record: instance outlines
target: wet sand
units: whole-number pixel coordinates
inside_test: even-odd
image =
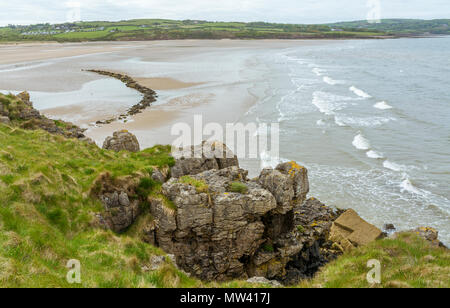
[[[136,78],[135,80],[140,84],[143,86],[150,88],[154,90],[170,90],[186,88],[201,85],[204,83],[194,83],[184,82],[170,78]]]
[[[36,107],[44,106],[41,110],[47,116],[71,121],[89,129],[88,134],[100,145],[106,136],[119,129],[127,129],[135,133],[144,148],[159,144],[169,144],[177,137],[171,135],[171,128],[176,123],[184,123],[193,124],[194,115],[203,115],[204,124],[212,122],[224,125],[238,121],[264,94],[264,74],[271,73],[260,58],[294,47],[329,44],[334,41],[280,41],[276,40],[258,41],[232,41],[228,40],[214,41],[185,40],[173,41],[130,42],[62,44],[52,43],[34,44],[0,45],[0,91],[30,91]],[[105,120],[137,103],[135,95],[126,91],[125,85],[115,84],[110,86],[106,77],[84,71],[89,69],[104,70],[127,74],[143,85],[157,91],[159,97],[156,103],[142,113],[129,118],[125,121],[102,126],[96,126],[92,124],[99,120]],[[61,94],[61,100],[53,96],[52,106],[48,106],[48,94]],[[112,86],[115,93],[109,95]]]

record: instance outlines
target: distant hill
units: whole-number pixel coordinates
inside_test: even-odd
[[[375,30],[397,35],[423,35],[425,34],[446,35],[450,34],[450,19],[421,20],[411,19],[384,19],[379,23],[369,23],[366,21],[361,21],[343,22],[328,24],[328,26],[335,27],[341,27],[352,31],[363,30],[365,31],[370,30]]]
[[[450,20],[421,20],[387,19],[378,24],[372,24],[365,21],[359,21],[312,25],[302,24],[286,24],[259,22],[214,22],[198,20],[185,20],[181,21],[161,19],[140,19],[115,22],[106,22],[98,21],[57,24],[17,25],[11,25],[0,28],[0,42],[47,41],[70,42],[97,41],[163,40],[186,39],[352,39],[385,38],[402,36],[450,34]]]

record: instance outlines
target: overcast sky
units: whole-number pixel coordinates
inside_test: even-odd
[[[196,19],[215,21],[260,21],[290,23],[320,23],[366,19],[372,3],[380,2],[381,7],[381,18],[420,18],[424,19],[443,18],[450,18],[450,0],[130,0],[69,0],[0,0],[0,25],[15,24],[28,24],[45,22],[56,23],[66,22],[77,11],[73,7],[79,6],[82,20],[86,21],[99,20],[120,20],[140,18]]]

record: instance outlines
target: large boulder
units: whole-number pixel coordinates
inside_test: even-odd
[[[353,209],[349,209],[338,218],[332,225],[331,230],[330,239],[334,242],[339,245],[345,250],[351,250],[352,248],[366,245],[382,237],[383,233],[380,229],[362,219]]]
[[[10,125],[11,123],[10,119],[6,116],[0,116],[0,122],[1,124]]]
[[[174,150],[173,155],[176,160],[176,164],[172,167],[171,172],[172,177],[177,178],[187,175],[195,175],[210,170],[217,170],[232,167],[239,167],[239,163],[237,158],[227,146],[220,142],[217,141],[213,142],[204,142],[200,145]]]
[[[140,152],[140,146],[136,136],[126,130],[122,130],[120,131],[114,132],[112,137],[107,137],[104,142],[103,149],[116,151],[117,152],[123,151],[136,152]]]
[[[277,201],[278,206],[277,211],[278,213],[283,215],[292,210],[295,204],[301,204],[304,202],[309,191],[309,186],[307,169],[298,165],[297,163],[293,162],[279,164],[275,170],[268,168],[264,169],[259,177],[258,182],[261,186],[269,191],[273,194]]]
[[[197,175],[179,178],[173,178],[163,185],[162,193],[168,200],[151,198],[151,214],[155,218],[157,226],[156,237],[159,246],[167,252],[175,254],[178,266],[204,280],[220,280],[238,278],[248,278],[245,269],[246,264],[243,260],[252,258],[263,242],[265,227],[261,218],[276,207],[276,201],[271,193],[261,188],[258,184],[247,181],[247,172],[236,167],[231,167],[220,170],[209,170]],[[233,192],[232,183],[239,183],[248,187],[244,192]]]

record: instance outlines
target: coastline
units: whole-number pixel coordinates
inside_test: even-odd
[[[416,217],[409,217],[407,221],[391,221],[389,211],[391,202],[377,196],[375,189],[368,200],[366,195],[361,195],[359,199],[341,192],[331,197],[325,189],[341,182],[340,174],[347,174],[347,181],[354,181],[354,177],[372,179],[373,185],[357,182],[356,192],[366,188],[387,188],[394,193],[406,198],[414,198],[413,193],[401,192],[398,186],[404,180],[401,173],[383,168],[382,160],[368,160],[363,152],[356,151],[350,144],[355,134],[349,127],[338,129],[346,135],[340,148],[330,149],[334,134],[328,125],[334,125],[333,119],[327,121],[325,126],[317,127],[316,122],[325,116],[317,112],[308,96],[292,96],[292,103],[303,102],[299,105],[281,106],[280,114],[275,110],[267,109],[259,111],[249,117],[244,116],[257,101],[263,104],[267,95],[272,96],[264,108],[279,102],[286,103],[285,99],[291,100],[291,79],[289,70],[266,67],[265,62],[273,62],[273,58],[257,62],[263,55],[271,57],[305,47],[309,52],[322,49],[332,55],[338,41],[264,41],[163,41],[152,43],[113,44],[116,52],[105,54],[93,54],[86,56],[26,64],[9,73],[7,83],[39,89],[60,95],[60,91],[78,89],[90,81],[114,81],[110,77],[81,72],[82,69],[99,69],[125,73],[137,80],[141,78],[161,82],[166,89],[157,90],[160,97],[150,108],[135,116],[125,123],[120,121],[103,127],[95,126],[96,116],[104,120],[103,111],[85,107],[99,105],[106,110],[110,105],[109,97],[97,99],[110,90],[119,90],[117,96],[118,104],[124,111],[139,101],[138,92],[127,88],[119,81],[114,85],[98,83],[93,87],[64,96],[63,102],[77,103],[79,93],[85,93],[89,100],[85,103],[64,105],[60,110],[40,109],[54,118],[81,116],[78,122],[88,129],[87,134],[101,145],[104,139],[114,131],[126,129],[136,134],[145,149],[156,144],[169,144],[177,137],[170,134],[171,127],[177,123],[193,124],[193,114],[203,115],[205,124],[212,122],[220,124],[251,121],[256,122],[255,118],[262,114],[261,120],[270,123],[280,120],[285,123],[292,117],[296,117],[300,107],[305,107],[313,113],[302,122],[308,134],[293,136],[295,141],[288,144],[284,139],[282,158],[301,161],[310,166],[315,178],[313,182],[314,195],[332,204],[343,207],[350,203],[367,219],[375,223],[380,227],[386,222],[398,223],[403,229],[406,224],[417,225]],[[322,78],[311,73],[311,69],[320,68],[324,61],[311,60],[309,55],[304,57],[300,55],[293,59],[281,58],[280,62],[291,61],[304,68],[299,70],[300,78],[316,78],[320,88],[330,87],[324,91],[334,92],[340,87],[344,96],[349,96],[347,84],[330,85],[323,83]],[[447,229],[437,224],[443,219],[438,207],[439,203],[434,203],[437,209],[416,207],[427,218],[428,224],[435,224],[447,235]],[[378,95],[362,80],[351,83],[373,95]],[[394,210],[398,213],[410,213],[408,199]],[[410,187],[423,187],[412,170],[409,183]],[[313,151],[327,153],[328,157],[340,160],[336,163],[330,162]],[[243,161],[244,168],[258,170],[262,167],[257,162],[251,166]],[[366,135],[374,147],[381,145],[374,136]],[[401,160],[392,153],[384,152],[391,161],[396,162]],[[347,79],[329,71],[325,74],[337,80]],[[265,92],[269,77],[275,92]],[[286,130],[294,133],[299,126],[290,124]],[[387,99],[396,107],[392,112],[398,111],[398,101]],[[133,92],[133,96],[120,96],[126,90]],[[38,79],[44,69],[47,74],[45,79]],[[183,88],[170,84],[174,79]],[[310,152],[306,142],[314,142]],[[46,66],[32,68],[36,64],[45,64]],[[374,102],[367,102],[370,111]],[[312,61],[305,64],[300,61],[308,59]],[[362,44],[374,45],[373,41]]]

